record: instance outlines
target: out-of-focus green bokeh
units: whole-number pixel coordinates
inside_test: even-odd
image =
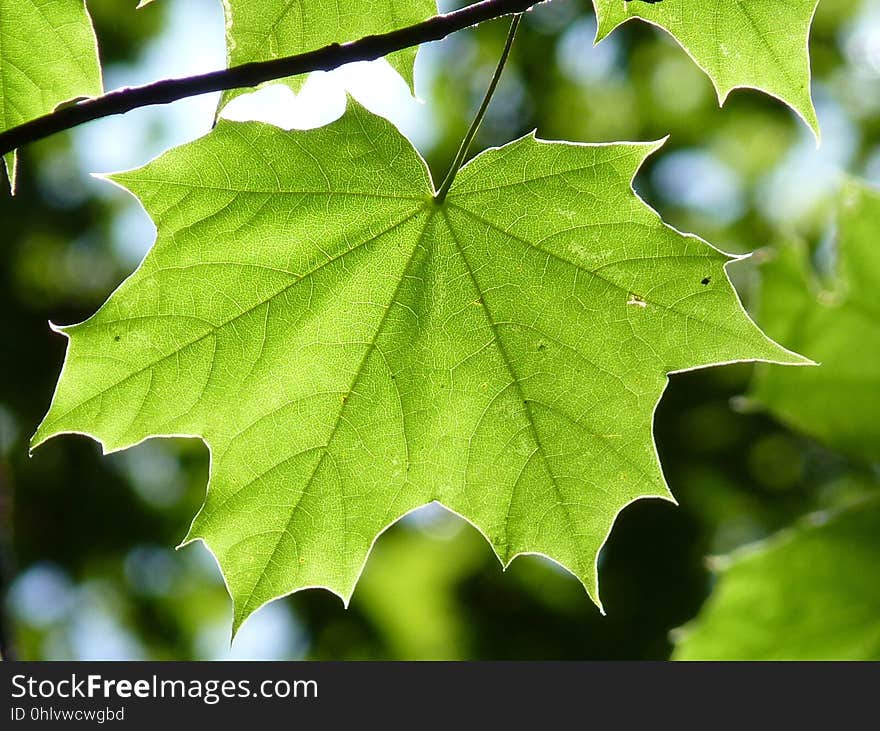
[[[207,479],[208,451],[197,440],[155,440],[103,458],[98,444],[77,435],[56,439],[28,457],[27,442],[49,403],[66,344],[46,322],[73,323],[90,315],[136,264],[154,235],[148,218],[124,192],[86,175],[106,164],[131,166],[210,129],[216,98],[204,98],[104,121],[29,147],[22,155],[17,197],[0,196],[0,547],[4,600],[0,641],[4,656],[31,659],[319,658],[324,659],[657,659],[671,656],[670,632],[695,618],[714,586],[705,558],[766,537],[812,511],[834,508],[878,487],[878,467],[843,455],[778,423],[744,398],[753,368],[744,364],[674,376],[656,415],[655,435],[667,479],[680,504],[639,501],[622,512],[600,560],[600,581],[607,616],[600,615],[576,580],[546,559],[522,557],[504,573],[483,539],[467,523],[434,506],[411,515],[380,537],[348,610],[326,591],[306,591],[269,605],[248,621],[229,650],[230,604],[217,567],[201,545],[175,551],[201,501]],[[836,194],[843,171],[880,184],[880,0],[821,0],[812,33],[813,90],[824,137],[819,150],[806,126],[784,105],[753,91],[736,91],[720,110],[709,80],[668,36],[644,24],[629,23],[594,48],[595,19],[589,0],[553,0],[528,14],[504,77],[475,146],[498,145],[537,127],[539,136],[587,142],[670,138],[637,178],[636,188],[671,224],[739,254],[801,238],[826,268]],[[220,0],[168,0],[135,12],[135,1],[90,0],[109,87],[213,68],[224,61]],[[455,35],[422,51],[416,85],[425,105],[407,129],[440,179],[482,95],[508,28],[503,20]],[[730,270],[747,305],[759,290],[759,267],[743,261]],[[865,392],[865,408],[880,412],[880,393]]]

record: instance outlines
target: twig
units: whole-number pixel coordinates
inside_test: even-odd
[[[345,44],[334,44],[312,51],[270,61],[250,63],[201,75],[163,80],[145,86],[124,88],[74,104],[61,107],[46,115],[0,133],[0,157],[25,145],[100,118],[122,114],[141,107],[166,104],[185,98],[219,91],[256,86],[264,82],[321,70],[331,70],[347,63],[377,59],[399,50],[441,39],[455,32],[482,22],[525,11],[544,0],[484,0],[460,10],[435,16],[420,23],[384,34],[368,36]]]

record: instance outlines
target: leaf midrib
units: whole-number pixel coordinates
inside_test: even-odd
[[[324,445],[320,446],[321,454],[309,477],[303,486],[297,499],[290,509],[290,515],[284,528],[279,534],[261,572],[250,590],[244,603],[247,612],[255,592],[260,588],[268,573],[265,568],[275,561],[281,545],[282,536],[289,533],[300,502],[307,493],[323,463],[329,454],[329,449],[343,421],[343,416],[352,399],[345,399],[341,403],[330,432]],[[384,328],[387,319],[395,304],[413,263],[416,259],[426,231],[432,220],[432,214],[429,213],[418,237],[414,240],[411,251],[401,271],[400,277],[388,303],[376,327],[375,333],[364,352],[348,390],[350,394],[354,390],[364,373],[367,362],[375,350]],[[410,220],[423,211],[423,206],[406,220]]]

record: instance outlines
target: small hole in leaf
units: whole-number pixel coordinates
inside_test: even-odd
[[[708,277],[704,277],[701,281],[701,284],[705,286],[710,284],[711,280],[711,278],[707,276]]]
[[[647,308],[647,302],[640,296],[636,294],[631,293],[629,298],[625,304],[632,306],[636,306],[640,308]]]

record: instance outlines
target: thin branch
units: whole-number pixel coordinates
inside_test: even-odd
[[[351,62],[374,60],[399,50],[442,39],[455,32],[482,22],[525,11],[544,0],[485,0],[459,10],[435,16],[420,23],[384,34],[368,36],[349,43],[330,45],[320,49],[275,60],[250,63],[201,75],[163,80],[145,86],[124,88],[74,104],[61,107],[46,115],[0,133],[0,157],[25,145],[91,121],[128,112],[141,107],[167,104],[181,99],[224,90],[253,87],[265,82],[321,70],[328,71]]]
[[[463,164],[487,110],[501,77],[515,39],[518,27],[522,17],[521,14],[517,14],[511,23],[507,38],[499,60],[481,104],[463,140],[447,175],[435,196],[436,203],[442,203],[445,199],[459,170]]]

